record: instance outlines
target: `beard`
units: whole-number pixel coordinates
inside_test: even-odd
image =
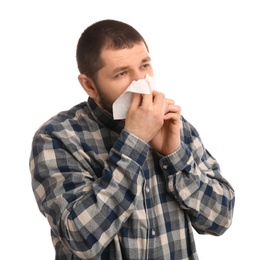
[[[99,106],[108,113],[112,115],[113,113],[112,107],[113,103],[109,97],[108,94],[103,92],[98,84],[97,83],[97,87],[96,88],[99,95]]]

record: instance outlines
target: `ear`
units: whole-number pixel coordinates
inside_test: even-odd
[[[81,85],[88,95],[92,98],[96,98],[98,95],[98,91],[97,93],[96,87],[92,79],[91,79],[85,75],[84,74],[80,74],[78,77],[78,79]]]

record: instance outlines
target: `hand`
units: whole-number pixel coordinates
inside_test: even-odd
[[[132,103],[131,103],[125,122],[125,129],[139,138],[148,143],[151,140],[157,135],[159,131],[162,127],[164,123],[164,120],[170,117],[170,115],[167,115],[169,105],[169,101],[165,98],[164,94],[156,91],[154,91],[150,94],[143,94],[133,93]],[[161,141],[158,135],[155,141]],[[161,142],[157,143],[160,144]]]
[[[152,139],[150,142],[151,146],[158,152],[164,155],[168,155],[176,151],[178,148],[180,144],[180,126],[181,108],[178,106],[174,104],[176,103],[172,100],[167,99],[167,104],[168,104],[165,115],[164,116],[164,123],[163,125]]]

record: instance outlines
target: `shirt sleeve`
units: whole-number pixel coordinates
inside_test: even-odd
[[[235,194],[234,190],[228,181],[220,174],[220,166],[216,160],[205,148],[197,131],[186,119],[182,118],[181,139],[181,145],[177,151],[160,159],[160,164],[168,183],[168,190],[176,199],[181,207],[188,212],[194,228],[201,234],[221,235],[229,228],[232,222],[235,199]]]
[[[40,134],[36,135],[33,141],[32,153],[30,159],[30,167],[32,175],[32,185],[35,196],[41,212],[47,217],[54,235],[58,237],[64,245],[82,259],[94,259],[94,257],[100,255],[118,232],[122,225],[127,219],[136,207],[137,199],[142,192],[143,178],[141,174],[141,168],[146,159],[150,146],[123,130],[107,156],[101,177],[96,174],[96,169],[90,166],[93,165],[91,152],[87,143],[86,152],[82,153],[83,161],[78,159],[80,155],[70,152],[71,147],[66,146],[66,143],[56,135],[48,134]]]

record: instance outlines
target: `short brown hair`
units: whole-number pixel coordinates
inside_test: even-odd
[[[78,68],[81,74],[84,74],[94,80],[96,79],[97,72],[103,67],[103,62],[100,57],[102,49],[105,48],[119,50],[117,49],[132,48],[136,44],[142,42],[146,45],[148,51],[148,47],[144,39],[140,33],[130,25],[123,22],[109,19],[105,19],[94,23],[85,29],[81,35],[77,44],[76,57]]]

